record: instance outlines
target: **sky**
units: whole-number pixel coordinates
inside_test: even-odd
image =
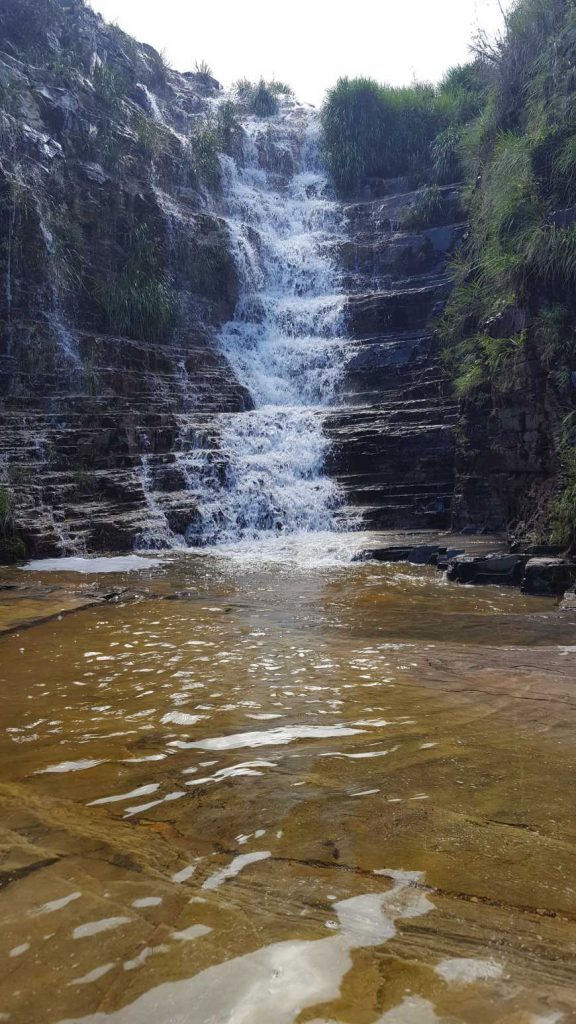
[[[171,66],[180,71],[192,70],[196,61],[207,61],[215,77],[226,87],[241,77],[275,79],[288,82],[300,100],[320,105],[328,88],[341,76],[366,76],[395,85],[408,84],[414,80],[437,82],[448,67],[468,60],[469,43],[480,27],[491,34],[501,29],[503,21],[498,0],[346,0],[227,0],[89,0],[94,9],[132,35],[162,51]],[[505,11],[513,0],[499,0]]]

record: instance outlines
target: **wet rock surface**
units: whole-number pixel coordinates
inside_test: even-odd
[[[521,586],[524,593],[546,595],[561,595],[573,585],[576,578],[576,563],[567,559],[541,557],[532,558],[526,563]]]
[[[208,76],[171,72],[152,48],[140,45],[77,1],[55,12],[48,31],[42,31],[43,5],[37,10],[38,26],[28,22],[18,4],[10,0],[0,13],[0,224],[4,242],[0,256],[0,486],[11,494],[16,527],[30,554],[43,555],[73,551],[126,550],[152,525],[180,535],[195,517],[196,496],[190,493],[180,463],[182,453],[195,447],[212,452],[215,465],[220,459],[213,413],[249,408],[251,400],[214,344],[215,332],[232,313],[237,295],[237,278],[227,230],[199,175],[188,141],[189,134],[204,123],[221,88]]]
[[[179,1018],[205,1024],[242,1012],[250,1018],[295,1024],[303,1013],[312,1021],[455,1020],[467,1024],[527,1022],[576,1013],[573,790],[574,714],[574,612],[508,588],[447,587],[434,568],[365,564],[316,567],[235,563],[230,560],[181,553],[141,572],[87,577],[66,571],[33,573],[27,585],[69,592],[139,592],[139,601],[112,601],[0,637],[0,673],[3,713],[0,734],[0,945],[5,968],[0,978],[0,1003],[14,1024],[57,1024],[62,1021],[165,1024]],[[1,571],[2,586],[20,587],[23,573],[15,569]]]
[[[529,553],[520,553],[492,552],[486,555],[471,554],[464,551],[454,557],[447,553],[437,559],[438,567],[446,571],[448,580],[462,584],[497,585],[520,587],[523,593],[537,595],[560,596],[566,593],[573,585],[576,578],[576,563],[570,559],[541,555],[535,558]],[[465,549],[467,538],[463,538]]]
[[[326,429],[333,442],[328,468],[337,476],[351,504],[361,510],[364,523],[371,528],[436,528],[449,525],[454,484],[454,430],[458,411],[439,361],[438,345],[434,335],[434,321],[443,307],[449,287],[446,275],[446,262],[462,234],[462,226],[451,224],[433,229],[403,230],[401,225],[417,202],[419,194],[403,191],[377,199],[372,198],[346,207],[347,235],[340,257],[344,270],[344,283],[349,294],[346,313],[351,339],[351,352],[341,383],[342,404],[327,420]],[[403,182],[395,182],[389,188],[402,189]],[[455,209],[447,203],[447,217]]]

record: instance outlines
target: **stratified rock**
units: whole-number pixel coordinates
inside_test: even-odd
[[[488,584],[512,586],[520,586],[524,569],[530,557],[524,554],[493,554],[481,557],[465,554],[456,557],[449,562],[447,572],[448,579],[462,584]]]
[[[440,358],[433,326],[449,291],[446,263],[463,230],[457,224],[419,231],[399,229],[420,193],[408,191],[406,181],[381,182],[370,194],[382,197],[346,206],[347,236],[338,253],[344,272],[344,285],[349,296],[346,308],[347,329],[351,337],[338,406],[324,424],[334,444],[328,458],[328,471],[337,477],[349,502],[361,511],[365,527],[379,529],[445,528],[450,522],[454,479],[456,405]]]
[[[39,556],[77,551],[126,550],[144,535],[155,544],[168,543],[171,532],[182,537],[197,517],[198,501],[187,480],[186,454],[198,448],[212,452],[215,467],[222,461],[215,416],[252,407],[251,400],[214,341],[221,325],[232,316],[237,297],[237,278],[228,230],[193,163],[188,136],[195,124],[210,113],[220,85],[208,75],[170,71],[156,52],[107,24],[81,0],[35,5],[37,23],[27,20],[18,0],[0,3],[0,39],[0,87],[0,238],[0,356],[0,487],[10,492],[16,540],[0,538],[0,562],[28,554]],[[148,290],[151,297],[136,316],[122,318],[122,311]],[[50,24],[41,23],[49,9]]]

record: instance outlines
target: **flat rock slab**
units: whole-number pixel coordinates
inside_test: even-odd
[[[11,589],[0,589],[0,634],[18,630],[90,607],[100,603],[100,599],[92,595],[83,595],[71,593],[65,590]]]
[[[489,584],[521,587],[522,591],[527,594],[547,596],[560,596],[573,586],[576,576],[576,566],[571,560],[554,557],[542,557],[532,558],[526,553],[507,554],[503,553],[492,553],[482,557],[470,554],[462,554],[449,560],[446,566],[448,579],[461,584]]]
[[[483,557],[467,554],[460,555],[452,559],[448,565],[447,574],[449,580],[464,584],[490,584],[520,586],[529,556],[524,554],[493,553]]]

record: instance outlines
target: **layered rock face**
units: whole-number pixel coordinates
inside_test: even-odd
[[[217,329],[233,312],[237,292],[236,271],[224,222],[214,211],[205,170],[188,141],[191,128],[203,131],[220,86],[206,75],[180,75],[165,68],[158,54],[107,25],[79,1],[65,7],[47,0],[36,5],[32,22],[26,16],[26,6],[9,0],[1,13],[0,104],[0,487],[9,495],[17,531],[31,554],[127,548],[150,537],[182,532],[195,516],[195,505],[178,455],[193,448],[213,450],[212,412],[250,407],[250,399],[213,343]]]
[[[403,181],[379,183],[381,191],[391,190],[391,195],[368,199],[346,207],[347,239],[342,248],[351,352],[341,384],[342,407],[327,420],[326,428],[333,442],[329,468],[337,475],[350,503],[361,511],[364,524],[371,527],[441,527],[449,524],[454,486],[455,426],[458,411],[439,360],[433,324],[443,306],[449,287],[446,273],[448,257],[462,235],[462,225],[450,223],[458,218],[457,192],[449,187],[442,191],[446,225],[422,230],[405,230],[402,226],[418,206],[419,194],[403,192]]]
[[[8,0],[0,14],[0,396],[0,557],[13,556],[20,539],[29,555],[46,555],[207,543],[266,532],[333,529],[350,523],[372,527],[438,527],[448,525],[453,488],[455,408],[439,360],[432,327],[447,295],[446,262],[460,235],[455,190],[442,191],[446,225],[419,231],[402,226],[418,207],[419,193],[407,193],[404,182],[374,183],[365,199],[342,208],[331,192],[321,160],[315,112],[288,100],[273,120],[230,116],[217,82],[203,74],[179,74],[166,68],[158,54],[105,23],[79,0]]]
[[[568,412],[553,378],[543,363],[536,340],[528,335],[524,345],[518,348],[508,378],[492,380],[489,385],[466,396],[460,409],[461,439],[457,456],[457,478],[453,508],[453,520],[456,528],[485,527],[491,530],[508,530],[511,536],[524,543],[549,535],[549,505],[558,489],[561,473],[559,449]]]

